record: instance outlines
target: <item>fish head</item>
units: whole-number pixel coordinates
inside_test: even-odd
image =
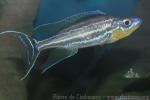
[[[130,35],[136,30],[139,28],[142,22],[143,21],[139,18],[115,18],[112,24],[113,30],[112,28],[112,32],[109,39],[108,38],[108,43],[112,43],[124,38]]]

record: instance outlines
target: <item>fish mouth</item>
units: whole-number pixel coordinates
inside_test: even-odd
[[[132,18],[132,20],[134,24],[136,27],[140,27],[142,23],[142,19],[138,17],[134,18]]]

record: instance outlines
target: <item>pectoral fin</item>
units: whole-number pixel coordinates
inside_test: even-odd
[[[64,60],[65,59],[70,57],[74,55],[78,52],[78,49],[74,48],[67,49],[61,48],[56,48],[50,52],[48,58],[42,71],[42,73],[46,72],[46,71],[56,64]]]

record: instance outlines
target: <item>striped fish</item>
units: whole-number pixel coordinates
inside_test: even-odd
[[[25,48],[26,53],[25,57],[25,61],[27,65],[26,73],[22,78],[22,80],[26,78],[33,68],[38,57],[40,53],[41,52],[48,49],[53,49],[52,53],[50,53],[48,60],[46,63],[42,72],[43,73],[45,72],[53,66],[61,61],[74,55],[78,52],[78,49],[83,48],[90,47],[98,45],[102,45],[112,43],[117,41],[128,36],[132,33],[137,29],[138,29],[141,24],[141,20],[142,19],[133,17],[134,18],[118,17],[110,16],[98,10],[97,11],[93,11],[85,12],[78,14],[72,16],[60,21],[54,23],[50,23],[42,25],[39,26],[34,29],[33,28],[34,33],[41,33],[50,34],[52,35],[48,38],[44,40],[38,41],[32,38],[21,32],[11,31],[5,31],[0,33],[0,35],[5,34],[12,34],[18,38],[21,41]],[[53,29],[53,33],[49,33],[49,28]]]

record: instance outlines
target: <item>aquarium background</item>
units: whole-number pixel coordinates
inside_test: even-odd
[[[44,62],[46,58],[41,55],[41,56],[36,65],[38,68],[34,70],[26,80],[22,81],[19,80],[22,71],[24,67],[24,64],[21,59],[21,51],[22,49],[19,43],[14,38],[10,37],[1,37],[0,40],[0,93],[0,100],[51,100],[55,94],[60,95],[100,95],[106,96],[109,95],[150,95],[150,51],[150,33],[150,19],[149,21],[150,16],[149,12],[150,6],[150,0],[84,0],[44,0],[40,1],[36,0],[0,0],[0,31],[9,30],[14,30],[21,31],[35,38],[40,40],[48,37],[47,35],[43,35],[39,33],[32,33],[32,29],[37,26],[41,24],[47,23],[59,20],[66,17],[79,12],[91,10],[100,9],[107,13],[111,15],[118,16],[138,16],[143,19],[143,23],[140,29],[136,31],[133,35],[116,43],[111,46],[97,47],[88,48],[79,50],[78,54],[58,64],[46,73],[42,75],[40,73],[40,67]],[[130,79],[124,78],[124,74],[128,72],[131,67],[139,74],[140,78],[136,79]],[[57,12],[61,9],[60,13]],[[49,6],[50,3],[53,6]]]

